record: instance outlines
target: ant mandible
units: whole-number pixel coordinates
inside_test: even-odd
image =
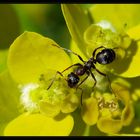
[[[93,86],[93,89],[97,83],[97,81],[94,75],[91,70],[92,69],[96,70],[99,74],[105,76],[107,78],[111,88],[110,80],[108,76],[108,75],[105,74],[99,71],[95,66],[96,63],[98,62],[98,63],[103,65],[108,64],[114,61],[116,57],[114,50],[110,48],[106,48],[103,46],[101,46],[97,48],[93,51],[92,56],[88,61],[84,61],[81,56],[74,52],[65,48],[62,48],[54,44],[52,44],[52,45],[64,50],[65,50],[70,53],[72,53],[78,57],[83,63],[83,65],[79,63],[74,64],[70,66],[61,72],[57,71],[55,76],[51,83],[47,89],[48,90],[52,85],[54,81],[57,74],[62,75],[60,76],[64,77],[63,74],[65,71],[75,66],[77,66],[78,67],[74,71],[67,75],[67,79],[64,79],[67,81],[68,85],[70,88],[74,88],[78,89],[81,84],[91,75],[95,82]],[[86,74],[88,75],[79,83],[80,79],[79,77],[85,74]],[[103,48],[103,50],[102,50],[96,54],[96,50]],[[81,105],[82,103],[82,93],[81,95]]]

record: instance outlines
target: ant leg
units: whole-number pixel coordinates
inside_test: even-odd
[[[80,55],[68,49],[64,48],[61,47],[55,44],[52,44],[52,45],[57,47],[68,52],[68,53],[72,53],[77,56],[78,56],[79,60],[80,59],[84,64],[85,62]]]
[[[79,86],[89,77],[90,74],[87,70],[86,74],[87,72],[87,76],[77,85],[76,89],[80,87]]]
[[[62,73],[74,66],[83,66],[79,63],[75,63],[77,64],[74,64],[70,66],[61,72],[57,71],[51,83],[47,89],[48,91],[54,82],[57,75],[58,74],[63,77],[64,77]],[[65,80],[67,81],[66,78]]]
[[[93,86],[94,88],[97,82],[92,72],[90,70],[90,73],[87,71],[87,73],[86,71],[87,75],[83,80],[82,82],[81,80],[81,84],[80,82],[76,88],[77,91],[77,89],[81,89],[82,93],[81,94],[81,98],[80,102],[81,100],[81,105],[83,105],[82,102],[83,91],[82,88],[79,88],[79,87],[89,76],[91,74],[93,78],[95,81],[94,86]]]
[[[93,73],[92,72],[91,70],[90,73],[95,82],[92,88],[93,90],[96,85],[97,83],[97,81]]]
[[[83,96],[83,92],[82,88],[77,88],[81,90],[80,102],[81,106],[83,105],[83,101],[82,100]]]
[[[99,71],[99,70],[94,67],[95,70],[100,74],[106,77],[109,83],[109,87],[112,93],[113,92],[114,94],[112,87],[111,88],[111,83],[110,79],[108,75]]]
[[[92,56],[94,57],[97,50],[101,48],[106,48],[103,46],[99,46],[101,47],[96,48],[93,52]]]
[[[77,64],[74,64],[70,66],[61,72],[62,73],[74,66],[84,66],[79,63],[75,63]]]

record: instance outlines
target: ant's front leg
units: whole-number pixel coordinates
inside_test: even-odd
[[[76,88],[81,90],[80,103],[82,107],[83,104],[83,89],[78,87],[79,88]]]
[[[94,75],[90,69],[90,73],[95,82],[92,88],[92,90],[93,90],[97,83],[97,81]]]
[[[57,74],[58,74],[62,77],[64,77],[62,73],[74,66],[83,66],[79,63],[75,63],[77,64],[74,64],[70,66],[61,72],[57,71],[53,79],[52,80],[51,84],[50,84],[47,89],[48,91],[54,82],[56,78]],[[66,79],[65,79],[66,81],[68,80]]]
[[[74,66],[83,66],[83,65],[79,63],[75,63],[77,64],[74,64],[70,66],[61,72],[62,73]]]
[[[78,54],[66,48],[63,48],[55,44],[52,44],[52,45],[57,47],[68,52],[69,53],[71,53],[77,56],[78,56],[79,60],[80,59],[84,64],[85,62],[82,57]]]
[[[86,72],[87,76],[77,85],[76,90],[79,89],[82,91],[81,94],[80,101],[82,107],[82,104],[83,92],[82,88],[79,88],[80,85],[89,77],[90,73],[88,71]]]

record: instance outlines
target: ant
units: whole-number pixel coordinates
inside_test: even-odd
[[[93,90],[97,82],[97,81],[94,75],[91,70],[93,69],[95,70],[101,75],[105,76],[107,78],[111,88],[110,80],[108,76],[108,75],[105,74],[99,71],[95,66],[96,62],[97,63],[104,65],[108,64],[114,61],[116,57],[116,55],[113,49],[109,48],[105,48],[104,46],[101,46],[97,48],[93,51],[92,56],[88,61],[84,61],[81,56],[74,52],[65,48],[62,48],[54,44],[51,45],[61,48],[59,49],[61,49],[65,50],[70,53],[72,53],[78,57],[83,63],[83,65],[79,63],[74,64],[70,66],[61,72],[57,71],[55,76],[51,83],[47,89],[48,90],[52,85],[54,81],[57,74],[62,75],[60,76],[64,77],[63,74],[65,71],[75,66],[77,67],[74,71],[67,75],[67,79],[65,79],[67,82],[69,87],[71,88],[82,89],[78,87],[91,75],[95,82],[93,86]],[[87,75],[79,84],[80,79],[79,77],[85,74]],[[103,48],[101,51],[96,54],[96,50]],[[82,103],[82,93],[81,95],[81,105]]]

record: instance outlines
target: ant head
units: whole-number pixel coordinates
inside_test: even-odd
[[[107,64],[108,64],[115,60],[116,55],[115,54],[114,50],[109,48],[105,48],[104,46],[104,49],[97,53],[96,58],[96,62],[100,63],[98,64],[104,64],[102,65]]]

